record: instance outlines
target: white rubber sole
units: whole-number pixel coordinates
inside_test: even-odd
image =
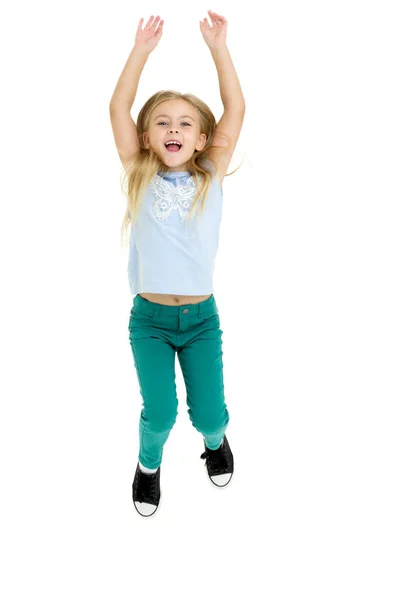
[[[163,496],[161,486],[160,487],[160,500],[158,505],[156,509],[153,513],[149,515],[145,515],[139,512],[138,508],[137,508],[135,503],[133,500],[134,507],[137,513],[142,517],[148,519],[155,517],[159,511],[160,508],[162,503],[162,498]]]
[[[210,477],[209,477],[206,463],[204,464],[205,472],[206,476],[212,487],[215,488],[223,489],[227,488],[230,484],[233,478],[235,471],[233,472],[231,477],[229,481],[224,485],[220,486],[213,482]]]

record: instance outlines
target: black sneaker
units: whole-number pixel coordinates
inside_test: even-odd
[[[148,517],[154,515],[159,505],[161,496],[160,485],[160,466],[156,472],[148,474],[141,471],[138,462],[134,479],[132,486],[132,496],[134,505],[137,511],[141,516]]]
[[[202,459],[206,459],[206,465],[209,477],[211,482],[218,487],[226,487],[231,480],[234,469],[234,459],[227,439],[225,435],[222,444],[218,449],[214,450],[208,449],[203,438],[205,451],[200,457]]]

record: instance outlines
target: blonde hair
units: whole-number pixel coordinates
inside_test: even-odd
[[[143,133],[150,129],[150,118],[154,109],[162,102],[173,99],[180,99],[188,102],[196,109],[199,116],[200,126],[200,133],[204,133],[207,138],[204,148],[200,151],[196,151],[188,161],[187,169],[193,178],[196,186],[196,191],[191,208],[187,215],[188,219],[193,217],[194,213],[199,209],[202,217],[204,212],[205,202],[216,171],[216,164],[209,156],[209,150],[213,140],[217,125],[216,120],[212,112],[204,102],[194,95],[189,93],[182,93],[171,90],[164,90],[156,93],[147,100],[139,112],[136,125],[140,150],[125,164],[123,178],[121,184],[123,192],[127,199],[127,207],[121,228],[121,241],[128,228],[130,222],[134,224],[139,213],[139,209],[148,186],[159,170],[168,174],[170,170],[160,159],[151,147],[145,148]],[[225,152],[226,146],[213,145],[212,152]],[[222,133],[218,133],[226,138],[230,144],[230,137]],[[226,176],[234,174],[236,170]],[[197,205],[201,198],[201,204]]]

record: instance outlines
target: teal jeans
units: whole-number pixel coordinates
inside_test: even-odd
[[[134,297],[129,322],[129,338],[143,403],[139,423],[139,460],[144,467],[155,469],[161,465],[164,445],[176,420],[178,412],[178,402],[175,381],[175,353],[177,353],[186,388],[186,400],[190,419],[194,428],[203,435],[206,446],[211,449],[218,448],[223,439],[229,420],[229,415],[225,402],[224,394],[222,348],[222,333],[218,311],[214,295],[202,302],[177,306],[171,306],[150,302],[138,294]]]

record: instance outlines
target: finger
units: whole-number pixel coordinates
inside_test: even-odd
[[[146,24],[145,28],[148,28],[149,27],[151,23],[153,18],[154,18],[154,15],[151,15],[147,23]]]
[[[223,16],[216,13],[212,13],[216,18],[219,22],[225,22],[226,20]]]
[[[156,16],[156,17],[152,24],[150,28],[151,28],[155,29],[160,19],[160,16]]]
[[[141,18],[138,25],[138,30],[140,29],[141,31],[141,26],[144,20],[145,19]]]
[[[214,26],[222,24],[221,18],[220,20],[215,14],[214,12],[213,15],[211,18],[212,18],[212,22]]]

